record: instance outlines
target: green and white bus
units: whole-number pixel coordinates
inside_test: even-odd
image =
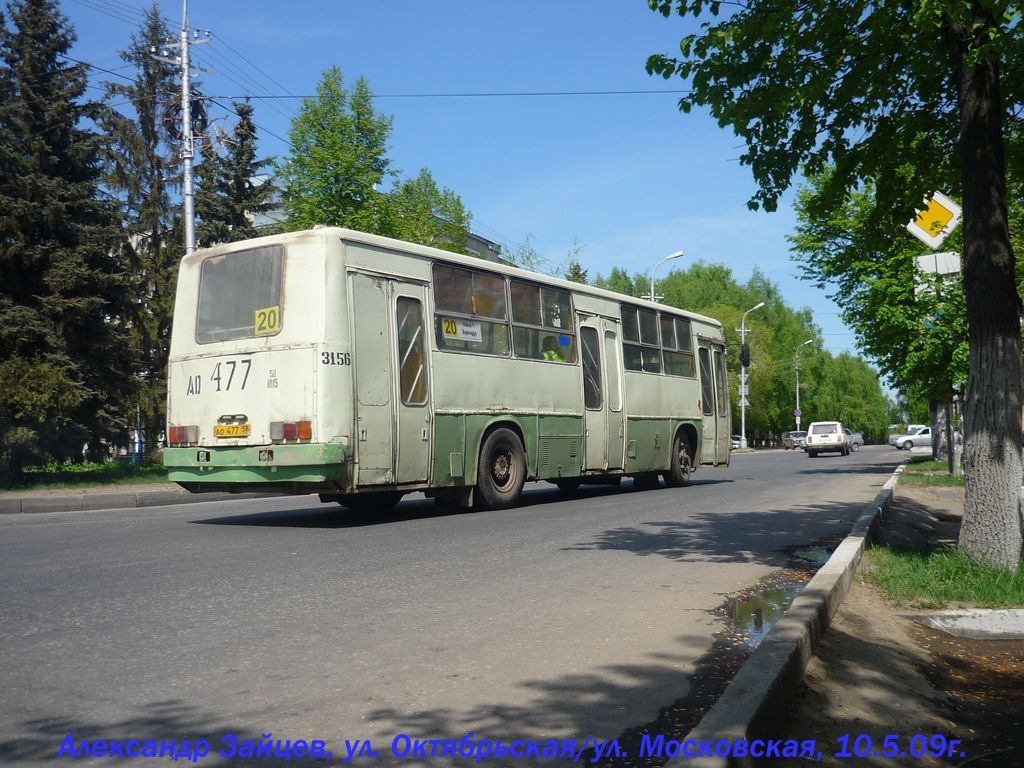
[[[168,371],[168,430],[164,459],[171,480],[191,491],[319,493],[321,500],[349,506],[388,507],[413,490],[461,505],[498,508],[516,504],[526,480],[547,480],[569,491],[587,483],[616,483],[625,475],[642,487],[688,485],[693,468],[729,464],[731,430],[722,325],[709,317],[471,257],[340,228],[322,227],[198,250],[181,260]]]

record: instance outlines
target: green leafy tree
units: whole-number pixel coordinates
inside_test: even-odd
[[[232,102],[232,109],[239,118],[230,135],[224,138],[225,154],[218,154],[213,141],[205,141],[202,150],[202,160],[197,171],[196,214],[198,222],[196,228],[197,242],[202,247],[228,242],[234,242],[259,236],[252,217],[270,209],[271,184],[259,180],[260,171],[272,163],[272,159],[257,159],[257,144],[256,127],[252,120],[253,108],[249,102]]]
[[[856,332],[861,348],[889,374],[894,385],[906,390],[914,389],[930,400],[948,400],[953,391],[959,391],[966,381],[968,364],[967,323],[962,283],[915,273],[915,257],[922,251],[908,238],[887,236],[902,225],[891,212],[880,224],[871,220],[879,214],[872,183],[847,194],[844,204],[822,214],[814,212],[814,202],[828,178],[817,177],[798,192],[796,206],[798,221],[796,232],[791,238],[792,249],[804,277],[822,288],[831,288],[833,297],[843,309],[842,320]]]
[[[599,276],[594,279],[594,286],[628,296],[635,297],[639,295],[637,291],[642,289],[643,284],[643,280],[642,276],[632,277],[623,269],[619,267],[614,267],[607,277]]]
[[[65,60],[76,38],[72,28],[53,0],[14,0],[9,3],[10,27],[0,14],[0,447],[0,454],[16,468],[43,457],[81,460],[85,444],[93,457],[100,457],[111,443],[125,443],[124,402],[131,385],[130,360],[123,328],[129,297],[116,244],[118,231],[115,207],[101,195],[100,185],[105,138],[91,127],[100,116],[101,104],[83,100],[87,84],[86,67]]]
[[[166,401],[166,372],[178,264],[184,252],[180,207],[172,199],[173,185],[170,181],[176,169],[175,151],[169,144],[164,121],[181,99],[174,66],[155,57],[153,51],[160,51],[171,31],[155,4],[148,9],[138,30],[131,35],[129,46],[120,53],[122,60],[136,69],[130,81],[105,83],[108,103],[119,105],[120,112],[111,107],[102,122],[112,141],[105,182],[121,203],[125,251],[130,260],[137,305],[131,325],[139,386],[139,410],[150,450],[156,445],[155,439],[164,429]]]
[[[795,310],[786,304],[778,288],[758,269],[744,285],[738,282],[726,265],[696,262],[684,270],[674,270],[657,282],[665,304],[714,317],[722,322],[729,350],[739,349],[739,329],[744,312],[763,301],[765,306],[747,317],[747,339],[752,353],[748,370],[750,393],[746,416],[747,434],[762,439],[777,439],[781,432],[795,428],[793,413],[796,395],[796,352],[809,337],[820,350],[820,331],[813,325],[810,309]],[[808,347],[801,357],[801,407],[805,414],[803,425],[819,416],[821,420],[839,419],[875,440],[885,439],[888,408],[876,373],[863,359],[847,354],[836,356]],[[620,268],[614,268],[609,277],[597,277],[594,284],[629,296],[637,292],[646,299],[650,285],[645,275],[630,276]],[[740,367],[738,355],[731,354],[726,357],[734,424],[740,424],[738,386]],[[849,388],[843,389],[843,381],[849,381]]]
[[[275,169],[282,186],[289,230],[308,229],[318,224],[341,226],[373,233],[381,233],[384,203],[378,188],[391,173],[390,162],[386,154],[392,119],[374,112],[371,93],[367,81],[361,77],[350,92],[344,88],[342,73],[336,66],[324,72],[315,98],[304,99],[299,115],[293,119],[289,135],[292,151]]]
[[[459,253],[467,253],[467,239],[471,218],[460,197],[447,188],[439,188],[428,169],[423,168],[415,178],[403,181],[383,199],[381,233],[403,240]]]
[[[959,545],[973,558],[1014,570],[1019,567],[1022,539],[1020,499],[1021,455],[1021,360],[1020,305],[1007,211],[1006,159],[1024,164],[1024,154],[1006,143],[1019,132],[1019,107],[1024,97],[1024,26],[1021,5],[1013,0],[918,0],[912,3],[875,3],[865,0],[752,0],[702,24],[700,31],[682,38],[679,58],[657,54],[648,60],[648,72],[688,79],[693,91],[679,103],[685,112],[695,105],[706,106],[720,123],[735,130],[747,144],[741,162],[750,166],[759,187],[749,205],[773,209],[801,167],[813,177],[831,166],[832,174],[816,202],[819,212],[838,204],[865,179],[873,181],[879,209],[899,209],[909,220],[912,206],[928,191],[945,188],[962,198],[964,211],[964,281],[970,344],[969,381],[965,413],[965,513]],[[723,3],[700,0],[649,0],[649,6],[663,14],[702,18],[704,10],[720,13]]]

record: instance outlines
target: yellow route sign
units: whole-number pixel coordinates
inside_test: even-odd
[[[935,192],[931,198],[925,200],[925,206],[912,221],[907,224],[907,230],[934,250],[940,248],[946,238],[960,223],[962,216],[962,208],[940,192]]]

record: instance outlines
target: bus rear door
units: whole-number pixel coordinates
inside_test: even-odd
[[[393,485],[429,482],[431,413],[429,398],[428,363],[424,319],[425,285],[354,272],[350,276],[355,357],[353,364],[355,373],[358,486]]]

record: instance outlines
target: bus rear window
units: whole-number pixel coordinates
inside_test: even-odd
[[[284,250],[283,246],[274,245],[231,253],[204,260],[201,267],[196,335],[197,342],[201,344],[262,336],[272,336],[280,332],[283,320],[281,302]]]

